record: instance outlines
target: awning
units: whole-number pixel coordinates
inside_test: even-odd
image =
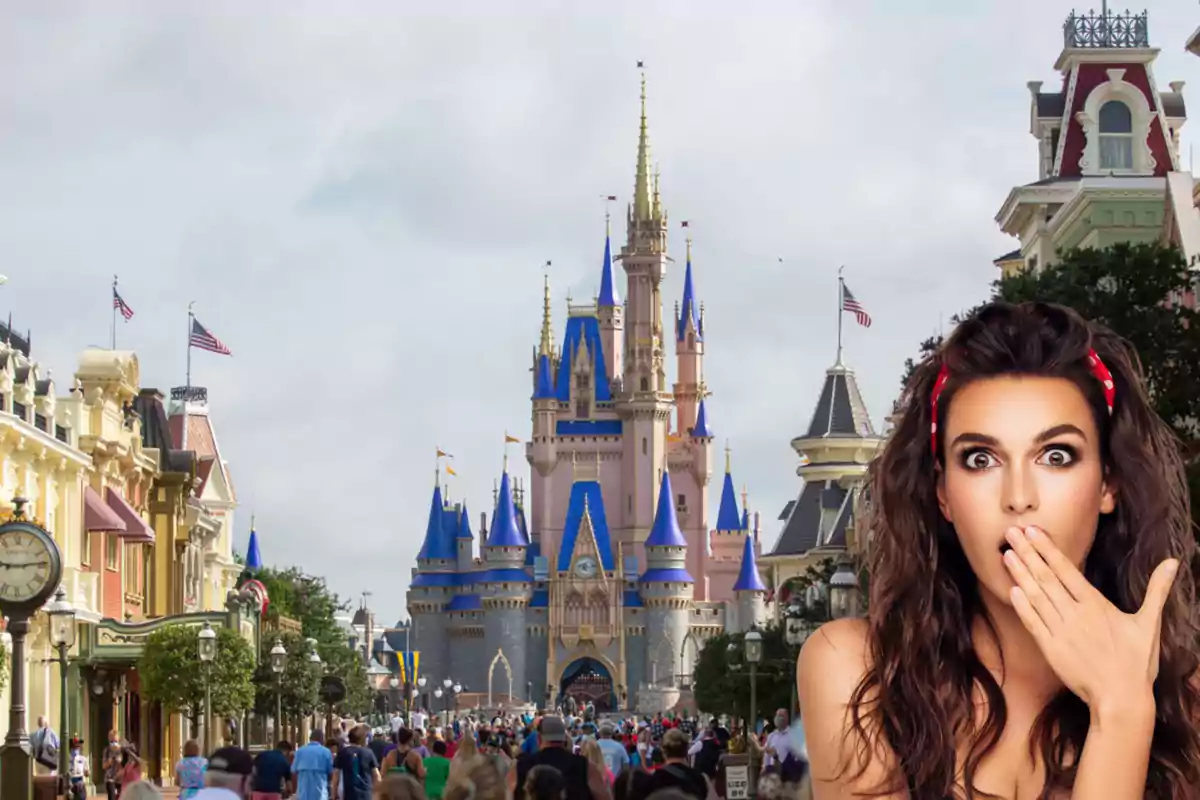
[[[154,532],[128,504],[123,498],[110,487],[106,493],[107,506],[113,511],[125,522],[126,529],[122,536],[129,541],[137,543],[153,543],[155,539]]]
[[[84,495],[84,526],[87,531],[96,532],[126,532],[127,527],[122,517],[112,510],[90,486],[85,486]]]

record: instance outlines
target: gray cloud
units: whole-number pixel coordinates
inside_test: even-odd
[[[845,344],[877,423],[891,403],[902,364],[939,320],[983,297],[994,274],[990,259],[1012,247],[991,220],[1010,187],[1036,177],[1035,146],[1027,131],[1027,79],[1052,80],[1067,3],[855,3],[761,4],[732,15],[725,4],[629,1],[564,10],[558,3],[457,3],[436,16],[417,3],[282,3],[4,3],[5,80],[0,83],[0,254],[11,283],[0,289],[18,327],[32,327],[37,356],[64,378],[82,347],[108,342],[108,283],[115,272],[137,316],[118,335],[140,355],[145,382],[162,387],[183,383],[186,304],[235,351],[231,359],[196,353],[194,380],[208,386],[221,442],[244,505],[257,513],[265,558],[322,573],[346,596],[367,587],[386,622],[397,618],[427,511],[435,444],[455,452],[460,476],[450,488],[477,512],[487,509],[502,457],[501,433],[528,428],[529,354],[539,326],[542,264],[549,258],[560,331],[565,292],[587,297],[596,289],[603,233],[601,194],[630,195],[637,121],[637,59],[649,64],[651,137],[671,218],[692,220],[697,287],[707,306],[712,417],[719,437],[732,439],[736,475],[776,536],[775,514],[798,488],[788,440],[806,424],[834,349],[837,266],[876,319],[869,332],[847,323]],[[1181,44],[1195,22],[1181,4],[1158,2],[1150,11],[1159,83],[1198,75]],[[667,308],[680,294],[683,240],[677,228],[670,243],[679,268],[666,281]],[[237,539],[244,544],[250,514],[241,514]]]

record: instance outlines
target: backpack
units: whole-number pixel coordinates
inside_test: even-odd
[[[38,731],[38,741],[34,748],[34,759],[41,765],[50,769],[57,769],[59,766],[59,749],[57,745],[49,739],[48,732],[48,728]]]

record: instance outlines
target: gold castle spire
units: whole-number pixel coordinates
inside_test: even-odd
[[[637,66],[643,70],[641,74],[641,108],[637,160],[633,204],[633,217],[637,220],[650,220],[652,215],[652,181],[646,107],[646,80],[643,62],[639,61]]]
[[[551,296],[548,272],[545,272],[544,277],[543,316],[539,349],[539,355],[551,356],[553,338],[551,312]]]

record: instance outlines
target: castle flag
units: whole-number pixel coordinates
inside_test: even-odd
[[[505,443],[521,443],[521,439],[514,437],[506,433],[505,436]]]
[[[454,470],[453,468],[446,464],[445,469],[448,474],[452,476],[457,476],[457,474]]]

